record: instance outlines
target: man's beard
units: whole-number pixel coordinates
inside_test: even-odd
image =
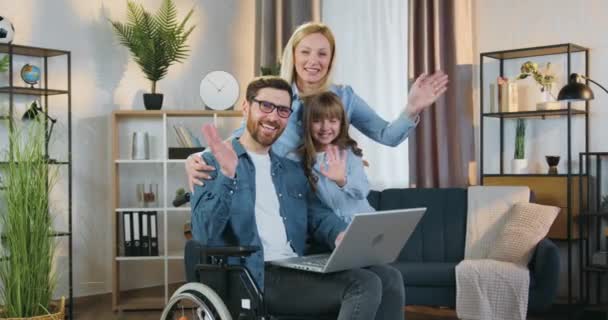
[[[247,120],[247,129],[249,133],[254,140],[261,145],[265,147],[269,147],[279,138],[285,127],[281,128],[279,121],[275,121],[253,120],[250,115]],[[273,135],[266,135],[262,133],[262,123],[266,124],[267,126],[271,126],[277,128]]]

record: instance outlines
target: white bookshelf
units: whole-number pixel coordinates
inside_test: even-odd
[[[184,169],[185,159],[168,159],[168,147],[178,146],[173,127],[176,122],[198,132],[204,122],[213,122],[222,135],[228,136],[240,123],[242,115],[241,111],[179,110],[161,110],[157,111],[139,110],[119,110],[112,113],[113,145],[113,181],[110,192],[113,196],[112,220],[113,230],[113,310],[163,309],[170,296],[172,284],[186,279],[176,279],[176,273],[183,273],[183,246],[186,241],[183,235],[183,223],[189,219],[190,207],[186,205],[176,208],[171,206],[177,187],[188,188]],[[125,212],[157,212],[158,238],[159,256],[124,256],[121,215]],[[131,136],[133,131],[144,131],[149,132],[150,160],[130,160]],[[151,183],[158,184],[158,202],[156,207],[150,208],[137,206],[135,187],[136,183]],[[160,282],[164,288],[162,296],[138,300],[120,296],[126,288],[143,288]]]

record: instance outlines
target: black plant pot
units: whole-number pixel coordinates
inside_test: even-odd
[[[144,93],[143,96],[144,101],[144,105],[147,110],[160,110],[162,106],[163,98],[163,94],[158,94]]]

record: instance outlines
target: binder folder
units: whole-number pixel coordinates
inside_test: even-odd
[[[153,256],[158,256],[159,254],[158,233],[157,216],[157,212],[150,212],[149,220],[150,224],[150,255]]]
[[[132,217],[131,212],[122,212],[123,223],[122,224],[123,228],[124,250],[124,256],[135,256],[134,248],[133,237],[133,232]]]
[[[141,255],[144,256],[149,256],[151,255],[150,248],[149,223],[149,213],[141,213]]]
[[[141,222],[140,213],[138,212],[133,212],[132,214],[133,232],[134,254],[136,256],[141,256],[142,254],[141,237]]]

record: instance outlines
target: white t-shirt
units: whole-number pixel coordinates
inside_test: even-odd
[[[287,239],[286,231],[283,219],[280,214],[280,208],[276,190],[272,181],[271,170],[271,163],[269,154],[260,155],[250,152],[249,155],[255,167],[255,183],[256,187],[255,204],[255,215],[258,232],[262,243],[264,254],[264,261],[268,261],[298,256],[291,247]]]

